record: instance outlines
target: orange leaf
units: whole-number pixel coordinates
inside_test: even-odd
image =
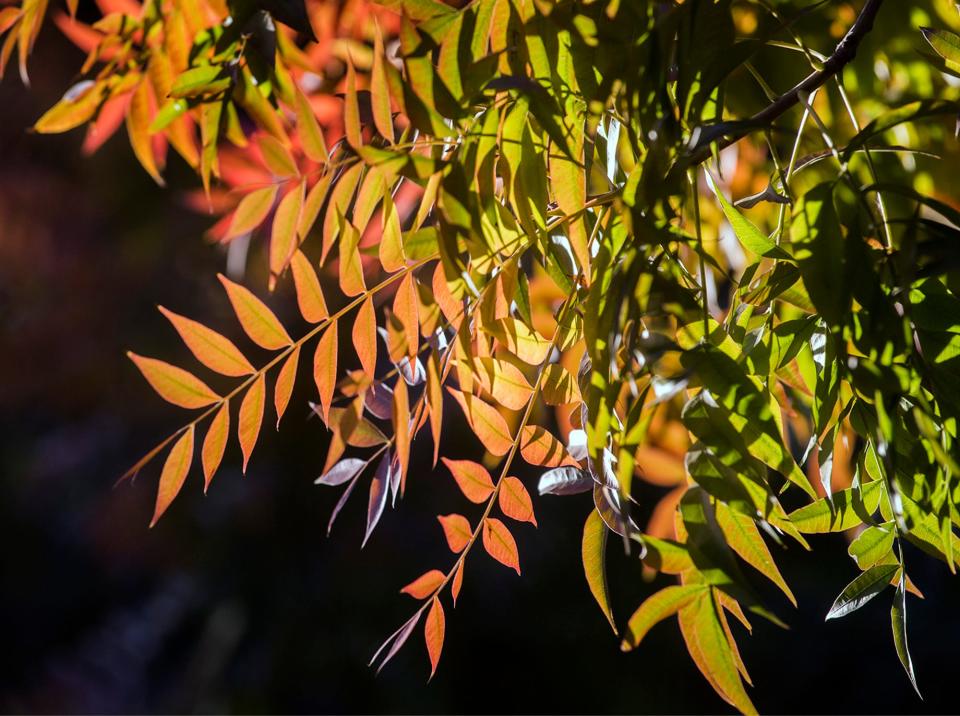
[[[467,460],[451,460],[443,457],[442,462],[450,471],[462,492],[467,499],[478,504],[484,502],[494,490],[494,485],[488,471],[481,465],[475,462]]]
[[[521,481],[517,478],[508,476],[504,480],[498,495],[498,500],[500,508],[505,515],[518,521],[532,523],[535,527],[537,524],[533,509],[531,497]]]
[[[329,156],[321,129],[308,100],[299,87],[295,87],[295,110],[299,135],[304,152],[310,160],[320,163],[328,161]]]
[[[270,135],[262,135],[258,141],[259,147],[265,163],[270,171],[279,178],[298,176],[299,172],[295,160],[288,149],[278,140]]]
[[[521,454],[525,461],[532,465],[550,467],[558,467],[562,465],[580,466],[567,452],[562,443],[549,432],[540,426],[526,426],[522,431]]]
[[[445,575],[440,570],[432,569],[401,589],[401,593],[405,593],[417,599],[424,599],[432,595],[443,582]]]
[[[435,268],[432,279],[432,286],[434,297],[446,319],[452,323],[456,323],[463,314],[463,302],[454,297],[449,288],[446,278],[442,262],[438,262]]]
[[[424,627],[425,639],[431,664],[431,679],[435,673],[440,657],[443,645],[445,629],[445,617],[443,609],[438,597],[434,597],[425,621]]]
[[[194,446],[194,427],[192,423],[171,449],[163,466],[158,488],[155,511],[149,527],[153,527],[180,491],[192,463]]]
[[[238,436],[243,455],[243,472],[245,473],[252,452],[256,443],[260,430],[264,413],[265,393],[265,375],[261,373],[256,379],[246,394],[241,404],[239,413]]]
[[[488,357],[482,357],[474,362],[480,367],[474,374],[481,386],[492,395],[496,402],[505,407],[512,410],[520,410],[525,408],[531,397],[533,390],[523,373],[514,365],[506,361]]]
[[[356,88],[356,76],[352,61],[348,60],[347,65],[345,102],[344,111],[344,120],[345,132],[348,143],[354,148],[358,148],[362,146],[361,128],[359,106]]]
[[[393,311],[403,326],[406,338],[408,356],[412,359],[416,357],[419,351],[419,331],[418,298],[415,281],[412,274],[408,273],[401,281],[394,298]]]
[[[287,266],[298,246],[297,229],[303,205],[305,190],[305,179],[290,189],[281,200],[274,215],[269,250],[269,264],[272,284]]]
[[[299,249],[294,252],[291,262],[291,267],[299,308],[304,319],[310,323],[317,323],[328,317],[328,311],[317,274],[308,258]]]
[[[278,374],[275,386],[274,395],[274,403],[277,415],[277,429],[279,429],[279,423],[289,403],[295,380],[300,354],[300,347],[296,346],[292,352],[283,364]]]
[[[280,322],[268,307],[250,291],[244,287],[231,281],[221,274],[217,274],[219,279],[225,288],[233,308],[243,329],[252,340],[263,348],[270,350],[278,350],[289,345],[293,342]]]
[[[363,293],[366,289],[363,273],[362,263],[359,251],[360,231],[349,221],[343,218],[341,229],[339,279],[341,289],[346,296],[355,296]]]
[[[159,306],[160,312],[170,321],[194,356],[205,366],[223,375],[234,377],[249,375],[255,372],[254,368],[235,345],[228,339],[204,325]]]
[[[143,167],[159,186],[164,186],[164,182],[157,168],[152,143],[149,132],[150,116],[149,81],[143,78],[132,93],[129,108],[126,115],[126,126],[130,143],[136,157]]]
[[[382,213],[382,232],[380,244],[378,250],[380,262],[384,270],[389,273],[397,271],[404,267],[406,258],[403,251],[402,240],[402,233],[399,215],[391,195],[390,189],[388,186],[383,196]]]
[[[175,405],[189,409],[201,408],[221,400],[207,385],[187,371],[165,362],[128,352],[128,356],[137,366],[151,386],[162,398]]]
[[[331,171],[322,176],[307,193],[301,213],[297,231],[300,244],[304,241],[314,225],[327,195],[333,175]]]
[[[473,395],[463,393],[448,386],[448,391],[459,403],[472,429],[488,451],[494,455],[499,456],[505,455],[513,445],[506,422],[497,410]]]
[[[336,381],[338,346],[338,337],[337,322],[333,321],[330,326],[326,329],[318,342],[314,358],[314,379],[319,392],[324,422],[328,422],[333,393]]]
[[[458,564],[452,582],[451,589],[451,593],[455,607],[462,587],[464,567],[465,562],[462,559]]]
[[[346,212],[355,192],[364,167],[363,163],[356,163],[344,170],[333,188],[325,214],[322,230],[322,250],[320,264],[324,264],[336,238],[341,230],[342,217]]]
[[[438,362],[436,355],[431,354],[426,363],[427,382],[426,393],[426,398],[429,409],[429,415],[434,446],[434,454],[433,465],[437,463],[440,444],[443,414],[443,394]]]
[[[269,185],[246,194],[240,202],[234,212],[228,229],[225,238],[230,239],[250,232],[256,228],[265,220],[271,209],[279,189],[279,185]]]
[[[449,548],[455,553],[459,553],[464,550],[472,537],[473,532],[469,522],[466,518],[459,514],[440,515],[438,518],[444,531]]]
[[[377,346],[376,321],[372,297],[368,297],[362,304],[356,315],[355,321],[352,330],[352,339],[364,372],[372,380],[376,379]]]
[[[497,519],[488,517],[484,521],[482,535],[483,544],[489,555],[506,566],[515,570],[517,574],[521,574],[517,545],[511,533],[504,523]]]
[[[206,492],[222,460],[228,438],[230,421],[229,403],[225,401],[211,422],[203,442],[201,453],[204,476],[204,492]]]
[[[397,381],[394,389],[393,418],[396,452],[400,467],[401,475],[401,485],[405,485],[405,481],[409,462],[410,444],[410,416],[407,385],[401,377]]]
[[[382,36],[379,25],[375,29],[373,62],[370,83],[371,105],[374,123],[379,133],[390,143],[394,142],[394,133],[387,76],[384,64],[386,61]]]

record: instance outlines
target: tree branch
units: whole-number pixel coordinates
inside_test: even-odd
[[[825,84],[854,59],[861,41],[871,30],[883,0],[867,0],[856,20],[824,63],[822,68],[812,73],[761,111],[744,121],[726,124],[724,134],[715,142],[720,150],[734,144],[755,130],[769,126],[784,113],[799,103],[802,95],[808,95]],[[702,136],[686,159],[681,160],[683,170],[701,164],[712,155],[711,146],[714,142],[712,137]]]

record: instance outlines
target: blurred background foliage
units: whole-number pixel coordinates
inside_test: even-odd
[[[590,499],[535,500],[539,529],[516,531],[524,561],[523,579],[483,558],[474,563],[462,597],[463,618],[450,618],[446,657],[429,687],[419,639],[378,676],[364,665],[389,628],[408,613],[410,604],[393,590],[446,554],[434,516],[446,510],[456,491],[451,481],[430,475],[430,447],[417,444],[412,471],[418,476],[402,510],[392,512],[362,552],[362,500],[349,505],[329,540],[324,527],[337,496],[311,484],[323,465],[327,434],[306,412],[306,380],[299,383],[283,433],[265,430],[246,478],[240,477],[238,449],[230,447],[222,473],[205,498],[198,478],[190,479],[175,509],[153,530],[147,530],[156,476],[145,472],[133,486],[111,489],[117,476],[177,420],[177,411],[150,396],[122,351],[132,344],[152,355],[184,355],[184,349],[153,306],[187,309],[207,325],[230,326],[228,307],[212,275],[226,267],[227,252],[201,239],[216,219],[195,211],[196,176],[178,160],[170,160],[166,189],[158,189],[138,165],[121,136],[110,139],[92,160],[81,153],[81,132],[45,138],[26,130],[70,86],[82,57],[51,23],[41,32],[31,65],[29,91],[12,72],[0,83],[0,363],[4,377],[0,384],[0,528],[4,536],[0,708],[22,712],[451,712],[700,712],[717,710],[718,700],[690,661],[673,623],[654,631],[640,650],[623,656],[590,597],[578,563],[580,527]],[[791,549],[777,555],[800,603],[787,633],[761,622],[741,647],[757,686],[751,693],[761,712],[939,712],[955,710],[952,636],[960,633],[960,585],[938,561],[912,559],[911,576],[928,598],[911,611],[911,643],[925,702],[917,701],[890,647],[885,604],[873,603],[844,621],[823,623],[826,606],[857,571],[846,553],[845,536],[812,537],[814,552]],[[960,29],[953,2],[888,2],[843,79],[862,119],[917,97],[960,95],[956,87],[920,57],[922,25]],[[956,207],[956,145],[951,125],[940,121],[900,126],[897,143],[931,149],[943,159],[898,153],[874,155],[880,175],[906,180]],[[762,191],[768,181],[764,148],[745,141],[723,155],[727,194],[739,197]],[[641,517],[657,519],[653,506],[679,483],[668,421],[648,454],[650,483],[640,488]],[[793,28],[828,53],[856,15],[854,3],[830,2],[801,17]],[[636,561],[612,559],[614,610],[621,618],[660,584],[647,584]],[[782,92],[809,69],[791,52],[767,48],[754,63]],[[727,100],[746,114],[766,103],[759,86],[745,74]],[[843,109],[834,91],[818,95],[817,111],[844,138]],[[739,33],[754,33],[760,12],[744,1],[733,15]],[[717,208],[704,204],[704,220],[715,229],[717,255],[730,262]],[[763,204],[749,214],[756,223],[776,224],[776,206]],[[252,244],[250,266],[264,266],[263,247]],[[296,310],[286,286],[274,305]],[[810,3],[774,3],[787,16]],[[800,155],[823,148],[812,131]],[[472,444],[448,444],[451,455],[470,452]]]

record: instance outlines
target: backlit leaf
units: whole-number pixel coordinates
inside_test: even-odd
[[[274,137],[269,135],[262,135],[258,141],[259,147],[264,160],[271,172],[278,178],[285,178],[297,176],[299,172],[295,161],[288,148]]]
[[[371,379],[375,379],[376,375],[377,351],[377,344],[376,317],[372,297],[368,297],[361,305],[357,312],[352,331],[352,340],[364,372]]]
[[[401,592],[409,595],[416,599],[425,599],[430,596],[438,589],[445,579],[444,573],[436,569],[432,569],[401,589]]]
[[[736,512],[722,502],[717,501],[715,514],[717,522],[731,548],[745,561],[756,569],[778,586],[792,603],[796,606],[796,600],[778,568],[752,517]]]
[[[401,281],[394,298],[393,309],[394,315],[400,320],[406,336],[408,356],[412,359],[419,353],[419,332],[418,299],[415,282],[412,274],[408,273]]]
[[[305,192],[305,180],[303,180],[288,191],[281,200],[275,213],[272,227],[269,254],[269,265],[272,276],[276,277],[280,275],[289,263],[298,246],[297,229],[303,204]]]
[[[279,430],[279,423],[288,406],[294,385],[300,356],[300,347],[296,346],[283,363],[277,377],[274,389],[274,404],[277,416],[277,427]]]
[[[336,486],[347,482],[353,479],[362,470],[366,467],[367,462],[357,458],[348,458],[338,462],[316,480],[314,484],[320,484],[330,486]]]
[[[513,441],[509,434],[509,429],[504,419],[496,409],[475,396],[458,391],[448,386],[448,391],[459,403],[474,433],[489,452],[498,456],[505,455],[511,448]]]
[[[922,698],[917,684],[912,660],[908,646],[906,628],[906,606],[905,602],[906,592],[903,574],[897,586],[891,610],[891,620],[894,642],[898,656],[917,695]]]
[[[647,598],[634,613],[630,618],[627,625],[626,634],[621,645],[622,651],[628,651],[638,646],[651,628],[661,621],[673,615],[699,597],[704,594],[710,588],[702,584],[688,584],[668,586]]]
[[[336,381],[338,346],[338,340],[337,321],[333,321],[324,331],[318,342],[314,356],[313,373],[315,383],[319,393],[324,422],[329,422],[329,413]]]
[[[380,461],[370,485],[368,503],[367,524],[362,546],[368,541],[379,521],[385,508],[389,494],[390,488],[392,455],[388,452]]]
[[[201,454],[204,477],[204,492],[206,493],[213,478],[222,461],[229,435],[230,425],[229,402],[225,400],[212,420],[202,445]]]
[[[884,589],[900,568],[899,564],[885,564],[871,567],[848,584],[837,598],[826,617],[828,620],[842,617],[858,609],[872,599]]]
[[[295,110],[299,135],[304,152],[310,160],[319,163],[326,162],[329,158],[322,131],[308,100],[298,86],[295,91]]]
[[[280,322],[268,307],[250,291],[244,287],[231,281],[221,274],[217,275],[226,290],[229,299],[242,328],[251,339],[260,346],[268,350],[278,350],[289,345],[293,342]]]
[[[459,553],[463,551],[471,539],[473,531],[468,520],[460,514],[451,514],[449,515],[442,515],[437,518],[442,526],[449,548],[455,553]]]
[[[591,510],[584,525],[581,548],[582,564],[589,589],[616,635],[618,632],[610,603],[609,590],[607,581],[606,560],[607,528],[602,518],[596,510]]]
[[[562,465],[567,465],[573,467],[579,467],[578,463],[570,457],[563,445],[560,441],[544,428],[537,426],[525,426],[522,433],[520,450],[523,459],[532,465],[550,467],[558,467]]]
[[[296,292],[298,305],[303,318],[310,323],[318,323],[328,317],[328,311],[317,274],[309,260],[300,250],[296,250],[293,255],[290,264]]]
[[[494,485],[488,471],[480,464],[467,460],[451,460],[443,457],[442,462],[450,471],[464,496],[471,501],[478,504],[486,501],[494,490]]]
[[[160,306],[159,310],[172,324],[195,357],[205,366],[223,375],[238,377],[254,373],[255,369],[231,341],[215,331],[203,325]]]
[[[388,84],[385,67],[386,61],[382,34],[378,25],[375,29],[373,61],[370,82],[371,105],[374,123],[379,133],[390,143],[395,142]]]
[[[498,496],[498,501],[501,511],[508,517],[523,522],[529,522],[535,526],[537,525],[531,498],[528,492],[521,481],[514,477],[508,476],[503,479]]]
[[[241,200],[233,214],[229,228],[227,229],[226,238],[230,239],[251,232],[263,223],[272,208],[279,189],[279,185],[272,184],[253,191],[245,195]]]
[[[393,423],[397,458],[399,463],[401,478],[401,483],[405,484],[410,454],[410,412],[407,387],[405,380],[398,380],[394,389]]]
[[[517,545],[511,533],[504,523],[495,518],[488,517],[483,520],[482,539],[484,547],[490,556],[506,566],[515,570],[517,574],[521,574]]]
[[[425,639],[431,664],[431,679],[435,673],[442,652],[445,630],[445,618],[442,606],[438,597],[434,597],[424,623]]]
[[[238,436],[243,456],[243,472],[245,473],[251,455],[260,432],[264,412],[265,398],[265,378],[262,372],[247,391],[241,403],[238,422]]]
[[[189,471],[193,459],[194,443],[194,427],[192,423],[184,432],[171,449],[164,464],[158,487],[158,491],[154,514],[149,527],[153,527],[175,498],[179,492]]]
[[[218,401],[220,397],[203,382],[185,370],[156,359],[149,358],[128,352],[128,357],[133,361],[156,392],[167,401],[184,408],[191,409],[202,408]]]

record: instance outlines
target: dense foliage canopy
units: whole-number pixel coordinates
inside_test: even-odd
[[[960,562],[957,421],[960,411],[960,209],[951,192],[954,127],[960,107],[960,15],[947,0],[838,2],[758,0],[474,0],[460,7],[433,0],[310,0],[305,6],[293,0],[97,0],[102,17],[72,0],[52,20],[87,55],[78,80],[33,128],[47,134],[87,126],[85,149],[92,152],[123,124],[136,159],[161,186],[169,147],[197,172],[203,189],[194,203],[220,217],[209,237],[232,248],[258,241],[252,288],[220,275],[228,300],[254,352],[173,310],[160,309],[217,386],[167,361],[129,354],[159,396],[197,415],[151,450],[125,477],[163,456],[153,525],[168,508],[190,473],[198,443],[205,488],[215,475],[234,432],[247,465],[268,411],[281,421],[301,371],[316,382],[316,414],[333,436],[319,484],[343,490],[329,525],[359,484],[368,495],[367,540],[389,506],[398,508],[407,489],[425,489],[427,465],[410,467],[412,441],[428,432],[437,473],[452,476],[467,502],[438,518],[453,561],[428,570],[402,589],[418,604],[372,659],[381,669],[421,626],[433,673],[445,641],[445,602],[455,604],[475,546],[520,574],[522,561],[512,531],[537,520],[528,487],[510,473],[519,460],[542,469],[539,494],[592,496],[583,532],[582,561],[589,588],[628,651],[657,623],[675,615],[690,655],[719,696],[742,712],[754,712],[729,617],[749,628],[748,614],[784,624],[757,591],[762,576],[795,601],[769,547],[810,549],[806,535],[845,531],[859,576],[843,588],[826,617],[843,617],[890,588],[893,644],[916,689],[906,630],[907,593],[919,594],[905,562],[911,544],[954,570]],[[47,0],[25,0],[0,8],[0,72],[14,59],[27,83],[29,54],[47,13]],[[664,585],[625,621],[610,609],[605,563],[614,557],[635,561],[637,578],[665,574]],[[261,297],[291,281],[302,320],[285,326]],[[479,461],[447,454],[445,437],[462,416],[473,433]],[[665,488],[656,505],[635,498],[639,481]]]

